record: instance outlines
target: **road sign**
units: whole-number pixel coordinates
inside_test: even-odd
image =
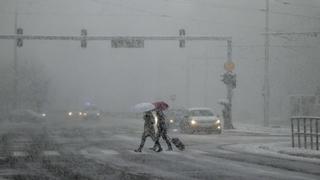
[[[185,42],[186,44],[185,39],[181,39],[183,40],[179,40],[179,46],[180,48],[184,48],[185,46]],[[179,32],[180,37],[185,38],[185,33],[186,35],[185,29],[180,29]]]
[[[16,42],[17,46],[18,47],[22,47],[23,45],[23,40],[20,38],[18,38]],[[18,28],[16,31],[17,35],[23,35],[23,29],[22,28]]]
[[[142,39],[127,38],[123,38],[119,37],[121,38],[114,38],[111,40],[111,44],[112,48],[144,48],[144,40]]]
[[[224,65],[224,69],[229,72],[232,72],[235,68],[235,64],[232,62],[226,62]]]
[[[86,48],[87,46],[87,40],[86,39],[82,39],[81,42],[81,46],[82,48]],[[86,38],[88,33],[87,34],[87,30],[86,29],[82,29],[81,32],[81,36],[84,38]]]

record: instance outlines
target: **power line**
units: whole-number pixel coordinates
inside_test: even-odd
[[[254,11],[258,12],[265,11],[265,9],[255,8],[242,7],[229,5],[224,5],[220,3],[213,3],[209,2],[211,3],[202,3],[202,6],[218,9],[231,9],[241,11]],[[275,14],[289,16],[293,16],[306,18],[313,19],[320,19],[320,17],[318,16],[311,16],[300,14],[293,13],[289,12],[284,12],[270,11],[269,9],[269,13],[271,14]],[[200,5],[201,3],[202,2],[198,2]],[[291,6],[291,3],[290,5],[287,6]],[[319,6],[318,8],[320,8]]]
[[[293,36],[303,36],[316,37],[320,37],[320,32],[272,32],[267,34],[270,34],[268,35],[276,36],[280,36],[284,35],[289,36],[295,35]],[[263,34],[265,34],[264,32]]]
[[[97,13],[84,13],[86,14],[78,13],[73,13],[51,12],[20,12],[17,14],[23,15],[44,14],[50,14],[60,16],[66,15],[71,16],[69,15],[82,16],[102,16],[100,17],[107,16],[126,16],[147,17],[151,16],[156,17],[168,18],[172,20],[176,19],[179,20],[187,21],[202,22],[208,23],[209,22],[213,22],[213,20],[212,19],[208,19],[189,17],[188,18],[175,16],[164,13],[156,12],[135,7],[126,5],[120,3],[116,3],[108,1],[107,2],[103,2],[96,0],[90,0],[99,4],[105,4],[116,7],[120,7],[136,11],[144,14],[138,15],[140,14],[124,14],[126,13],[121,14],[113,13],[109,14]],[[223,24],[227,25],[231,24],[235,25],[239,28],[256,29],[262,29],[262,27],[249,25],[241,23],[232,23],[220,22],[216,20],[214,20],[216,24]],[[261,11],[261,9],[249,8],[230,7],[226,7],[219,5],[221,6],[212,6],[212,8],[227,8],[238,9],[247,11],[250,10]],[[320,19],[320,17],[315,17],[309,16],[290,13],[275,12],[273,12],[282,15],[286,15],[299,16],[307,18],[316,19]]]
[[[287,16],[292,16],[304,18],[313,19],[320,20],[320,17],[318,16],[311,16],[299,14],[284,12],[270,11],[270,13],[275,14]]]
[[[277,2],[291,7],[292,5],[292,7],[303,8],[318,9],[320,9],[320,6],[314,5],[308,5],[300,3],[295,3],[295,2],[293,3],[288,1],[280,0],[274,0]]]

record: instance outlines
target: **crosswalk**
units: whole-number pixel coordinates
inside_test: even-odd
[[[10,158],[11,157],[18,158],[27,157],[31,155],[28,151],[13,151],[9,153]],[[50,157],[54,156],[58,156],[62,155],[57,151],[53,150],[44,150],[42,151],[37,155],[47,157],[51,156]]]

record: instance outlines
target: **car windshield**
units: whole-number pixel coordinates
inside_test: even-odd
[[[167,112],[167,116],[182,116],[187,112],[183,110],[172,110]]]
[[[190,116],[213,116],[213,113],[209,110],[192,110],[189,112]]]

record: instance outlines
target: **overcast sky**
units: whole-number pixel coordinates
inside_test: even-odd
[[[179,29],[185,28],[187,35],[224,36],[232,36],[233,42],[233,59],[236,65],[236,72],[238,76],[238,86],[235,90],[234,113],[237,120],[255,119],[260,122],[263,108],[262,98],[264,59],[264,48],[265,0],[106,0],[0,0],[0,34],[13,34],[14,22],[15,3],[17,3],[18,20],[16,24],[24,29],[24,34],[45,35],[80,35],[81,29],[87,29],[89,35],[127,36],[178,35]],[[225,87],[221,81],[220,75],[224,72],[223,64],[226,60],[226,42],[186,42],[186,48],[179,48],[177,41],[168,42],[146,41],[143,49],[117,49],[111,48],[110,42],[88,42],[88,48],[82,49],[79,42],[43,41],[25,41],[23,47],[18,49],[19,62],[28,61],[42,64],[51,80],[50,96],[53,105],[61,107],[62,103],[66,108],[75,107],[81,107],[85,101],[92,101],[108,111],[127,111],[131,105],[140,102],[158,100],[165,100],[178,107],[203,106],[208,106],[220,111],[217,101],[226,96]],[[320,85],[319,78],[319,38],[283,36],[271,38],[270,58],[271,56],[270,72],[272,116],[275,119],[284,115],[288,94],[304,93],[309,94],[314,92],[315,87]],[[320,31],[320,0],[270,0],[270,32],[309,32]],[[0,40],[1,62],[13,62],[13,45],[11,41]],[[174,103],[169,100],[170,95],[176,95],[177,99]]]

